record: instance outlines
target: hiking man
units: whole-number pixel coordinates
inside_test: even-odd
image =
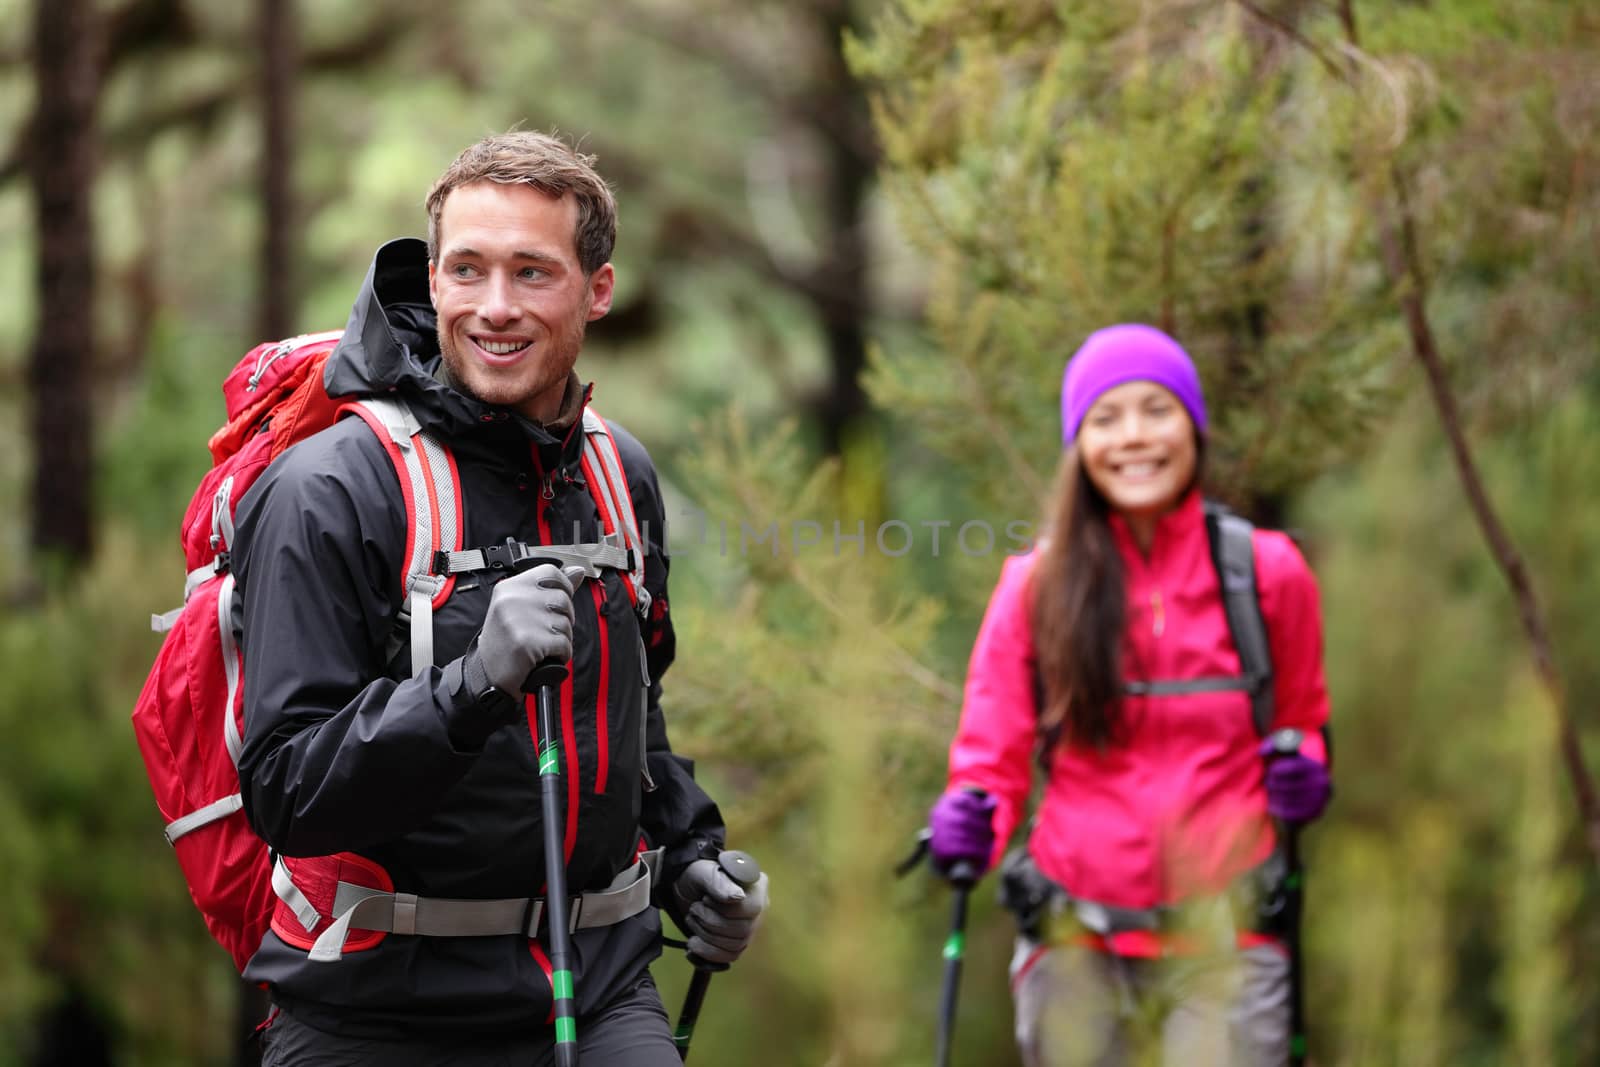
[[[679,1062],[648,964],[659,954],[661,906],[688,932],[691,952],[713,963],[731,962],[747,947],[766,902],[766,877],[745,891],[716,868],[725,833],[720,812],[668,744],[659,679],[674,658],[662,496],[646,449],[618,425],[585,420],[590,391],[574,370],[588,324],[612,304],[615,203],[591,160],[552,136],[522,131],[489,138],[464,150],[427,195],[428,242],[400,238],[380,247],[324,376],[329,395],[392,398],[438,444],[417,484],[403,486],[390,452],[413,446],[352,416],[288,449],[239,502],[232,565],[242,606],[245,728],[239,770],[245,814],[276,855],[277,912],[244,976],[269,987],[277,1010],[264,1032],[264,1064],[550,1063],[555,984],[539,926],[547,875],[543,857],[537,718],[524,681],[540,663],[569,663],[559,690],[565,864],[579,1050],[587,1063],[649,1067]],[[504,546],[601,546],[618,517],[603,515],[584,438],[608,433],[621,468],[642,551],[595,575],[551,562],[515,569]],[[431,515],[480,565],[438,567],[439,585],[420,598],[401,589],[414,550],[415,510],[452,486],[460,515]]]

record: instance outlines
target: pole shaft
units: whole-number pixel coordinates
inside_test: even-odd
[[[565,872],[564,835],[565,824],[561,786],[560,744],[556,729],[557,689],[550,685],[540,685],[537,695],[540,733],[539,758],[541,789],[541,806],[546,882],[544,918],[548,932],[548,944],[555,1017],[555,1061],[558,1067],[577,1067],[577,1054],[574,989],[570,965],[569,913]]]
[[[1289,825],[1284,831],[1286,837],[1285,852],[1288,870],[1284,898],[1287,939],[1289,952],[1290,1036],[1290,1067],[1302,1067],[1306,1060],[1307,1040],[1304,1012],[1303,965],[1303,948],[1301,934],[1304,874],[1299,851],[1299,826]]]
[[[939,1027],[937,1036],[936,1061],[939,1067],[948,1067],[965,945],[965,932],[970,884],[955,883],[950,931],[943,950],[945,965],[939,1012]]]
[[[696,968],[692,978],[681,1011],[673,1039],[683,1061],[687,1060],[691,1040],[710,982],[712,971]]]

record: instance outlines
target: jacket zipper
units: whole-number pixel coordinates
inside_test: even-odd
[[[648,721],[649,691],[651,686],[645,642],[641,631],[638,641],[641,674],[640,721],[640,756],[644,793],[654,792],[657,786],[648,768]]]
[[[609,625],[604,608],[605,596],[603,586],[598,580],[590,584],[595,608],[598,638],[599,664],[596,701],[597,764],[594,790],[597,795],[604,793],[607,783],[609,768],[608,680],[610,668]]]

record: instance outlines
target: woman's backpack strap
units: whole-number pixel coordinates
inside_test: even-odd
[[[1253,524],[1210,500],[1205,503],[1205,522],[1212,555],[1222,593],[1223,604],[1229,628],[1238,653],[1252,703],[1252,716],[1258,735],[1264,737],[1270,730],[1275,717],[1272,658],[1265,624],[1260,605],[1253,544]]]

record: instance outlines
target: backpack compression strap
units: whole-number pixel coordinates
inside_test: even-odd
[[[1258,599],[1251,522],[1207,501],[1205,511],[1207,533],[1220,586],[1227,623],[1241,662],[1241,676],[1204,678],[1176,681],[1125,681],[1125,693],[1137,696],[1173,695],[1244,690],[1251,696],[1252,720],[1260,737],[1269,733],[1275,714],[1270,647]]]

